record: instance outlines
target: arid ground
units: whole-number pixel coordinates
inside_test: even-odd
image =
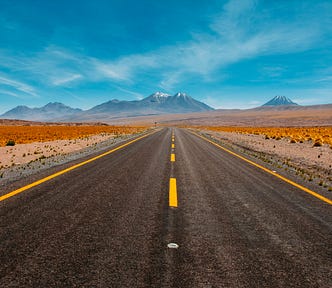
[[[143,125],[147,130],[147,127],[163,126],[196,127],[196,131],[200,131],[231,147],[236,150],[240,150],[249,156],[257,158],[275,167],[294,174],[308,182],[314,183],[332,191],[332,177],[331,173],[332,153],[331,145],[332,141],[331,129],[332,125],[332,104],[319,106],[303,107],[288,109],[281,108],[277,109],[266,108],[246,110],[218,110],[207,113],[198,113],[163,115],[156,115],[118,119],[109,119],[107,124],[136,126]],[[101,133],[97,132],[85,136],[56,139],[52,141],[29,141],[32,143],[18,144],[11,146],[0,146],[0,176],[4,179],[25,174],[29,166],[42,168],[44,162],[58,162],[60,155],[63,163],[63,159],[74,153],[79,154],[83,151],[85,156],[90,150],[95,152],[98,146],[104,147],[108,144],[122,139],[124,135],[115,135],[111,133]],[[311,138],[301,140],[292,141],[291,137],[283,137],[282,139],[267,137],[262,133],[240,133],[235,129],[231,131],[217,131],[212,127],[298,127],[297,129],[319,127],[328,127],[322,132],[323,136],[318,134]],[[61,123],[48,123],[10,120],[0,120],[0,127],[11,126],[26,127],[27,132],[33,126],[48,126],[65,125]],[[67,123],[66,125],[73,128],[88,124],[86,123]],[[101,123],[87,123],[92,126],[108,127]],[[322,145],[314,145],[315,141],[322,138]],[[126,138],[131,133],[126,131]],[[17,174],[11,171],[21,171]],[[135,130],[133,134],[139,132]]]

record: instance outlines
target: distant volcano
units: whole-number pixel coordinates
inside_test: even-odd
[[[275,97],[263,105],[261,106],[295,106],[299,105],[288,98],[284,96],[275,96]]]

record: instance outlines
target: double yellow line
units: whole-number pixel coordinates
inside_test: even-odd
[[[134,139],[126,143],[108,151],[97,156],[89,159],[85,161],[72,166],[66,169],[60,171],[44,178],[34,182],[30,184],[13,191],[1,196],[0,197],[0,202],[23,192],[29,189],[55,178],[68,172],[78,168],[96,160],[108,155],[129,145],[154,133],[155,132],[152,132]]]

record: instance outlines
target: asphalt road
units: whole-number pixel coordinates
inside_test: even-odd
[[[172,143],[172,129],[166,128],[101,158],[0,202],[0,287],[332,287],[332,206],[237,158],[185,130],[174,129],[175,139]],[[175,207],[169,207],[170,178],[176,179],[176,199],[171,200]],[[177,243],[178,249],[167,248],[168,243]]]

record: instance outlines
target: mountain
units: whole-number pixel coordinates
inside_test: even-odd
[[[201,102],[196,100],[190,96],[185,93],[178,92],[173,96],[159,92],[157,92],[142,100],[141,99],[142,104],[146,107],[152,108],[162,113],[180,113],[197,112],[210,111],[214,109],[207,105]]]
[[[178,93],[172,96],[161,92],[157,92],[141,100],[127,101],[120,101],[115,99],[96,106],[80,114],[80,117],[85,120],[109,118],[128,117],[162,114],[178,113],[201,112],[215,110],[202,102],[196,100],[184,93]]]
[[[157,92],[149,96],[142,100],[149,102],[164,103],[165,103],[169,97],[173,97],[169,94],[168,94],[160,92]]]
[[[54,103],[49,103],[42,107],[36,108],[30,108],[26,106],[18,106],[8,111],[0,116],[0,118],[13,119],[27,120],[36,121],[43,121],[56,120],[68,117],[76,114],[81,112],[81,109],[75,109],[58,102],[52,102]]]
[[[295,103],[288,98],[284,96],[275,96],[275,97],[263,105],[261,106],[292,106],[297,105],[299,104]]]
[[[115,99],[109,101],[96,106],[88,110],[84,111],[78,109],[74,109],[61,103],[51,103],[39,108],[30,108],[26,106],[18,106],[0,116],[0,118],[41,121],[93,121],[113,118],[128,117],[163,114],[182,113],[197,112],[210,111],[215,109],[203,103],[194,99],[185,93],[178,93],[172,96],[161,92],[157,92],[141,100],[127,101],[122,101]]]

